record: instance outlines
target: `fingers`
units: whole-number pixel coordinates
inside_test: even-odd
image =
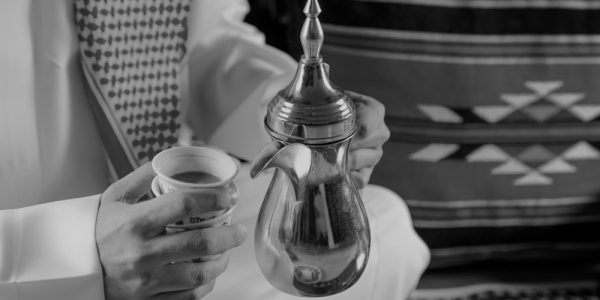
[[[378,147],[384,144],[390,137],[390,132],[384,122],[385,114],[385,106],[373,98],[352,92],[346,92],[352,99],[357,110],[357,122],[359,127],[356,135],[353,139],[350,148],[351,149],[374,147]]]
[[[155,174],[150,163],[147,163],[135,170],[120,180],[112,184],[102,195],[102,201],[119,201],[129,203],[136,203],[142,196],[146,194],[151,182],[155,175]]]
[[[370,178],[374,169],[372,168],[363,168],[363,169],[351,172],[353,178],[356,186],[359,190],[364,188],[368,183],[370,180]]]
[[[364,148],[353,150],[349,152],[348,161],[348,165],[351,171],[359,170],[365,168],[371,168],[377,165],[381,159],[383,155],[383,151],[381,147],[375,149],[371,148]]]
[[[352,99],[356,107],[357,115],[358,132],[351,141],[348,163],[357,188],[361,189],[368,183],[374,168],[379,162],[383,154],[382,145],[390,139],[390,132],[385,123],[385,108],[383,104],[371,97],[348,91],[347,92],[348,96]]]
[[[155,238],[149,242],[151,260],[157,263],[168,263],[174,261],[182,261],[199,258],[199,257],[220,254],[240,245],[246,240],[247,234],[246,228],[241,225],[233,226],[221,226],[167,235],[163,235]]]
[[[383,155],[383,151],[380,146],[378,149],[366,148],[351,151],[348,156],[348,166],[352,172],[352,176],[356,185],[357,189],[362,189],[368,184],[374,169],[381,159]]]
[[[390,137],[390,132],[387,126],[382,121],[379,127],[370,129],[367,131],[362,130],[362,135],[357,134],[351,141],[350,150],[362,148],[370,148],[381,147],[384,143],[388,141]]]
[[[352,99],[354,104],[357,111],[357,116],[358,122],[360,126],[358,134],[360,136],[364,135],[365,132],[369,132],[380,127],[380,125],[383,121],[385,116],[385,107],[382,103],[371,97],[348,91],[347,94]]]
[[[348,163],[350,169],[356,185],[358,189],[364,188],[368,183],[372,174],[374,167],[378,164],[382,157],[383,151],[381,147],[376,149],[370,148],[366,148],[354,150],[349,152]]]
[[[140,227],[148,229],[157,229],[184,219],[186,217],[199,215],[207,212],[225,209],[232,207],[237,203],[238,193],[236,186],[232,184],[233,187],[208,189],[196,192],[184,192],[176,191],[142,202],[136,204],[133,208],[142,218],[139,222]]]
[[[180,291],[188,291],[202,286],[209,285],[217,279],[227,268],[229,258],[228,255],[222,255],[218,260],[198,263],[186,262],[171,264],[164,266],[160,272],[164,275],[160,278],[164,280],[158,284],[158,288],[155,292],[159,294],[167,292]]]
[[[150,299],[157,300],[189,300],[202,299],[211,292],[215,284],[215,280],[213,282],[195,289],[187,290],[188,291],[172,292],[162,293],[154,296]]]

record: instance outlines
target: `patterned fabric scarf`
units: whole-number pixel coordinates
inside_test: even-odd
[[[131,0],[125,1],[75,0],[75,13],[83,70],[94,98],[92,105],[109,158],[118,176],[122,177],[142,164],[152,159],[155,154],[174,145],[177,141],[178,132],[181,127],[179,105],[180,92],[179,83],[180,63],[186,53],[187,27],[187,16],[190,0]]]

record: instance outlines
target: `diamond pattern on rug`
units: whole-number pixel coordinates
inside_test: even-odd
[[[517,186],[523,186],[544,185],[550,185],[553,183],[553,179],[540,172],[536,171],[530,171],[525,175],[515,180],[514,184]]]
[[[559,113],[563,108],[553,105],[545,104],[535,104],[522,109],[521,111],[527,115],[532,119],[540,123],[542,123],[548,120]]]
[[[515,111],[514,107],[506,106],[479,106],[473,108],[473,111],[476,115],[485,120],[489,123],[496,123],[505,118]]]
[[[492,175],[521,175],[526,174],[532,171],[532,169],[517,159],[512,158],[503,164],[491,170]]]
[[[524,162],[541,162],[548,161],[554,158],[556,155],[549,150],[543,146],[539,145],[533,145],[528,147],[523,151],[517,155],[518,159]]]
[[[585,141],[563,145],[545,144],[521,145],[508,145],[486,144],[481,145],[469,144],[444,144],[440,143],[430,144],[413,153],[410,157],[410,160],[433,163],[438,163],[444,161],[463,161],[469,163],[487,163],[496,164],[489,173],[495,176],[517,176],[512,183],[517,186],[528,186],[551,185],[556,180],[551,176],[556,175],[572,174],[577,172],[577,167],[571,163],[575,161],[594,160],[600,160],[600,143],[589,143]]]
[[[442,106],[430,105],[419,105],[418,108],[433,119],[433,120],[437,122],[448,123],[463,123],[463,118],[455,112],[448,108]]]
[[[499,95],[500,103],[493,105],[481,105],[468,108],[450,107],[441,105],[423,104],[417,105],[418,109],[431,120],[437,123],[485,123],[489,124],[506,123],[518,123],[527,122],[536,124],[550,122],[555,119],[561,122],[567,121],[572,122],[585,123],[600,120],[600,104],[583,103],[586,97],[585,93],[575,92],[565,92],[559,91],[565,84],[561,81],[526,81],[523,86],[530,91],[525,93],[503,93]]]
[[[581,105],[579,106],[574,106],[569,108],[570,112],[578,117],[582,120],[586,122],[592,121],[600,116],[600,106],[598,105]]]
[[[542,173],[547,174],[556,174],[575,173],[576,171],[576,167],[571,164],[567,163],[564,159],[560,158],[556,158],[540,166],[539,169]]]
[[[552,94],[547,96],[546,99],[551,102],[555,104],[557,106],[563,108],[568,108],[585,98],[585,94],[581,93],[554,93]]]
[[[451,154],[457,151],[461,146],[454,144],[431,144],[417,152],[413,153],[411,156],[411,160],[423,161],[436,162],[448,157]]]
[[[565,159],[570,160],[587,160],[600,159],[600,152],[596,148],[592,147],[589,143],[585,142],[579,142],[564,152],[562,155]]]
[[[536,94],[504,94],[500,95],[501,100],[502,100],[507,103],[512,107],[516,109],[520,109],[529,105],[539,100],[539,96]]]
[[[551,93],[560,88],[564,85],[562,81],[529,81],[525,83],[525,86],[535,92],[538,96],[543,97],[550,95]]]
[[[466,160],[470,162],[503,162],[507,161],[510,157],[508,153],[507,153],[499,147],[495,145],[491,144],[481,146],[474,151],[467,155]]]

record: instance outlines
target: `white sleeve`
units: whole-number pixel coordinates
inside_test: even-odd
[[[252,159],[268,140],[263,126],[263,122],[266,105],[280,89],[290,82],[296,68],[297,63],[286,54],[265,44],[263,34],[255,28],[242,21],[249,8],[245,0],[199,0],[193,2],[189,22],[189,46],[187,63],[189,75],[188,122],[194,132],[211,145],[217,146],[241,158]]]
[[[100,196],[82,198],[55,202],[13,210],[0,211],[0,299],[13,300],[64,300],[68,299],[89,300],[104,300],[103,277],[95,240],[95,225]]]

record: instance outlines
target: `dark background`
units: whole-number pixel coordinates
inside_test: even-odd
[[[302,11],[304,4],[304,0],[249,0],[251,10],[244,21],[255,26],[265,34],[267,44],[275,47],[289,54],[298,61],[301,54],[301,47],[299,38],[301,26],[305,17]]]

